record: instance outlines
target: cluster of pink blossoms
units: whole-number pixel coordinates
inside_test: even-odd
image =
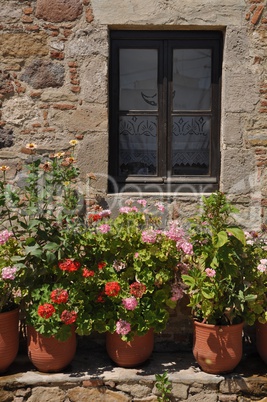
[[[137,207],[133,206],[134,207],[124,206],[126,207],[121,207],[119,210],[119,212],[123,214],[123,213],[126,214],[130,213],[131,212],[138,212],[138,211]]]
[[[104,233],[102,234],[107,233],[110,231],[110,225],[106,224],[103,224],[98,227],[99,232]]]
[[[177,242],[176,243],[177,250],[182,250],[185,254],[190,255],[192,255],[193,251],[193,245],[186,240],[185,233],[183,229],[179,226],[177,222],[172,222],[169,229],[163,233],[170,239]]]
[[[149,243],[153,244],[156,243],[158,235],[162,233],[161,230],[160,230],[148,229],[150,230],[143,231],[142,234],[142,241],[145,243]]]
[[[16,275],[17,269],[17,267],[11,267],[10,266],[2,268],[2,271],[1,276],[3,280],[14,280]]]
[[[137,308],[138,303],[137,299],[133,296],[126,298],[122,300],[122,303],[126,310],[135,310],[136,306]]]
[[[267,259],[262,259],[261,258],[260,263],[257,267],[258,270],[263,273],[266,272],[267,274]]]
[[[174,283],[172,286],[172,295],[171,300],[173,301],[177,301],[183,298],[184,293],[182,288],[181,287],[179,283]]]
[[[208,277],[214,277],[216,275],[216,271],[214,269],[210,268],[206,268],[205,271]]]
[[[177,242],[180,242],[184,240],[185,236],[184,230],[179,226],[177,222],[172,222],[169,228],[169,229],[164,232],[165,234],[168,238]]]
[[[116,324],[116,333],[120,335],[127,335],[131,330],[131,325],[127,321],[120,319]]]
[[[6,243],[12,235],[12,233],[7,230],[3,230],[5,231],[0,232],[0,245],[2,245]]]

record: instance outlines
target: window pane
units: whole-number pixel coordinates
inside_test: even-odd
[[[173,110],[210,110],[211,100],[211,49],[175,49],[173,52]]]
[[[120,74],[120,110],[157,110],[158,101],[157,88],[157,49],[120,49],[120,58],[119,62]]]
[[[119,162],[120,174],[125,175],[156,175],[157,157],[157,117],[153,116],[120,116],[119,135]]]
[[[210,135],[210,117],[206,116],[197,116],[193,117],[185,116],[173,117],[172,142],[172,172],[174,175],[193,174],[209,174]]]

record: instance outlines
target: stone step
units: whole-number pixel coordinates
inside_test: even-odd
[[[29,360],[25,351],[20,351],[16,359],[7,372],[0,376],[0,402],[116,402],[157,402],[160,395],[155,385],[156,381],[155,375],[167,373],[172,389],[170,401],[213,402],[222,401],[226,402],[231,401],[243,402],[256,401],[267,402],[267,367],[254,350],[245,353],[242,360],[236,369],[231,374],[223,375],[215,375],[204,373],[198,366],[191,352],[169,351],[158,351],[156,347],[150,359],[144,364],[136,368],[119,368],[108,357],[105,350],[105,346],[89,339],[84,339],[78,342],[77,352],[70,366],[60,373],[42,373],[37,371]]]

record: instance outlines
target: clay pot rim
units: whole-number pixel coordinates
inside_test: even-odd
[[[12,309],[8,311],[2,312],[0,312],[0,314],[1,316],[11,314],[13,313],[14,314],[18,312],[19,310],[19,306],[17,306]]]
[[[193,324],[200,327],[206,327],[211,329],[222,328],[229,328],[233,327],[237,328],[238,326],[243,327],[244,325],[244,321],[240,322],[242,323],[230,324],[223,325],[221,324],[210,324],[197,321],[198,320],[193,320]]]

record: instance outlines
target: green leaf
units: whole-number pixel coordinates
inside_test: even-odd
[[[182,279],[185,284],[191,287],[195,285],[195,279],[192,277],[188,275],[182,275]]]
[[[55,263],[56,259],[56,258],[55,254],[49,251],[47,251],[46,256],[46,260],[49,266],[50,265],[51,265]]]
[[[33,246],[29,246],[25,247],[25,250],[26,254],[29,254],[36,257],[41,258],[42,254],[42,249],[38,246],[40,245],[37,245]]]
[[[46,244],[43,248],[45,250],[51,250],[49,251],[53,250],[55,251],[59,249],[60,245],[58,243],[52,242],[50,242]]]
[[[221,248],[222,246],[228,242],[228,236],[226,232],[224,231],[220,231],[217,235],[217,242],[215,243],[215,247],[217,248]]]
[[[206,299],[210,299],[214,298],[214,293],[213,291],[207,292],[204,288],[203,290],[202,288],[201,293]]]
[[[33,219],[29,221],[28,225],[28,229],[30,230],[34,228],[34,227],[38,227],[40,224],[40,220],[34,219]]]
[[[244,245],[246,245],[246,240],[245,235],[243,230],[239,228],[227,228],[227,231],[230,233],[236,238]]]
[[[257,295],[249,294],[250,295],[246,295],[245,298],[246,301],[253,301],[257,299]]]

